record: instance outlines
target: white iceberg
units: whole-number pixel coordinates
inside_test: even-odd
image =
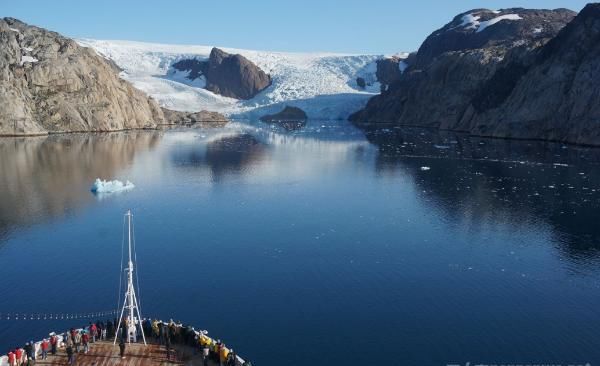
[[[129,190],[136,188],[134,184],[128,180],[124,183],[118,180],[114,180],[110,181],[104,180],[97,178],[91,188],[91,192],[98,194],[102,194],[118,192]]]

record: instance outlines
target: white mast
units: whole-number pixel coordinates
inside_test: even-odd
[[[127,270],[128,274],[128,284],[122,309],[120,315],[113,344],[116,344],[117,338],[122,335],[119,332],[122,320],[126,309],[128,310],[127,321],[127,342],[129,343],[138,341],[137,340],[138,325],[145,346],[146,344],[145,335],[144,335],[141,322],[142,319],[140,313],[135,291],[133,279],[133,269],[134,271],[132,256],[132,215],[129,209],[125,215],[128,221],[128,266]]]

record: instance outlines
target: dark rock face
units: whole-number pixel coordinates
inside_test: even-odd
[[[253,63],[243,56],[238,54],[233,55],[217,48],[213,48],[208,61],[202,61],[194,59],[186,59],[178,61],[172,65],[175,69],[182,71],[190,71],[188,78],[192,80],[204,75],[206,79],[206,89],[215,93],[228,97],[239,99],[251,99],[263,90],[270,86],[272,81],[270,76]]]
[[[433,59],[447,52],[470,50],[502,46],[506,48],[512,48],[514,42],[529,42],[537,39],[542,40],[550,38],[556,35],[560,29],[574,17],[575,13],[568,9],[544,10],[512,8],[496,12],[485,9],[475,9],[458,15],[449,23],[429,36],[420,47],[416,56],[415,62],[418,67],[422,67],[431,63]],[[487,22],[493,19],[498,22],[492,24]]]
[[[189,112],[175,111],[164,108],[161,108],[165,117],[166,122],[170,124],[183,125],[191,125],[220,127],[228,123],[229,121],[222,113],[207,111],[203,110],[198,112]]]
[[[358,86],[363,89],[366,88],[366,83],[365,79],[361,77],[357,77],[356,81]]]
[[[401,78],[402,73],[399,65],[402,60],[396,57],[392,57],[390,58],[385,58],[377,60],[376,63],[377,66],[376,73],[377,80],[381,83],[383,91],[390,85]]]
[[[305,126],[308,118],[306,114],[302,109],[295,107],[290,106],[286,106],[283,110],[275,114],[270,115],[266,115],[260,118],[261,121],[268,123],[276,123],[281,126],[288,130],[293,130],[298,129]]]
[[[184,59],[172,64],[172,67],[180,71],[189,71],[188,79],[194,80],[200,77],[205,74],[208,67],[208,62],[195,59]]]
[[[529,10],[517,8],[494,12],[489,10],[477,9],[459,15],[446,25],[429,36],[414,56],[405,72],[383,93],[372,98],[364,109],[352,115],[350,119],[358,125],[407,125],[466,131],[471,131],[470,119],[465,117],[473,115],[472,104],[482,89],[491,87],[486,84],[510,64],[527,65],[532,62],[534,54],[563,28],[577,14],[566,9],[548,10]],[[503,75],[495,77],[501,81],[500,88],[505,95],[511,88],[516,74],[523,71],[516,67]],[[484,103],[498,103],[490,98],[478,97]]]
[[[505,68],[498,70],[492,79],[478,94],[464,117],[463,123],[472,133],[485,136],[541,139],[592,145],[600,145],[600,4],[588,4],[574,20],[561,30],[559,34],[531,57],[531,61],[527,63],[509,63]],[[500,84],[499,88],[495,87],[494,83]]]
[[[275,114],[270,115],[266,115],[260,118],[261,121],[266,122],[293,121],[304,121],[308,119],[306,113],[301,109],[297,107],[290,106],[286,106],[283,110]]]
[[[271,82],[270,76],[246,58],[239,54],[233,55],[227,53],[217,48],[213,48],[210,55],[208,66],[206,73],[207,82],[206,89],[221,95],[238,99],[250,99],[263,90],[270,86]]]

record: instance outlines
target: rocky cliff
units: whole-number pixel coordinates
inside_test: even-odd
[[[119,78],[117,69],[91,49],[82,47],[72,40],[50,31],[29,25],[12,18],[0,19],[0,114],[0,135],[18,135],[45,134],[50,132],[103,131],[154,127],[158,124],[163,123],[164,117],[158,105],[144,94]]]
[[[530,62],[511,62],[497,72],[475,97],[472,104],[464,115],[462,124],[474,134],[486,136],[523,138],[552,140],[583,144],[600,145],[600,4],[589,4],[554,38],[532,56]]]
[[[228,97],[239,99],[250,99],[266,88],[271,85],[271,77],[261,69],[242,55],[236,54],[230,54],[218,48],[213,48],[207,61],[202,61],[194,59],[184,59],[173,64],[174,69],[182,71],[189,71],[188,79],[193,80],[204,76],[206,83],[206,89],[215,93]]]
[[[487,84],[499,71],[513,64],[526,65],[532,62],[537,51],[559,33],[561,29],[573,19],[576,13],[566,9],[536,10],[514,8],[497,11],[476,9],[458,15],[452,21],[430,35],[421,46],[405,71],[386,91],[370,100],[365,108],[350,117],[356,124],[373,126],[394,124],[433,127],[444,129],[471,131],[471,121],[467,116],[472,116],[472,102],[483,88],[494,87]]]

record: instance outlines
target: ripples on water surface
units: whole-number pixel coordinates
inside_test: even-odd
[[[224,128],[0,139],[0,312],[71,313],[110,309],[117,303],[122,215],[128,207],[134,209],[143,315],[179,319],[205,329],[260,365],[404,364],[409,365],[443,365],[461,362],[600,362],[600,300],[598,243],[600,238],[600,151],[545,143],[470,138],[459,134],[400,129],[368,136],[340,122],[313,122],[301,130],[288,132],[252,123],[236,123]],[[0,347],[8,348],[80,322],[0,320]],[[134,181],[136,188],[124,194],[95,197],[88,190],[96,177]]]

